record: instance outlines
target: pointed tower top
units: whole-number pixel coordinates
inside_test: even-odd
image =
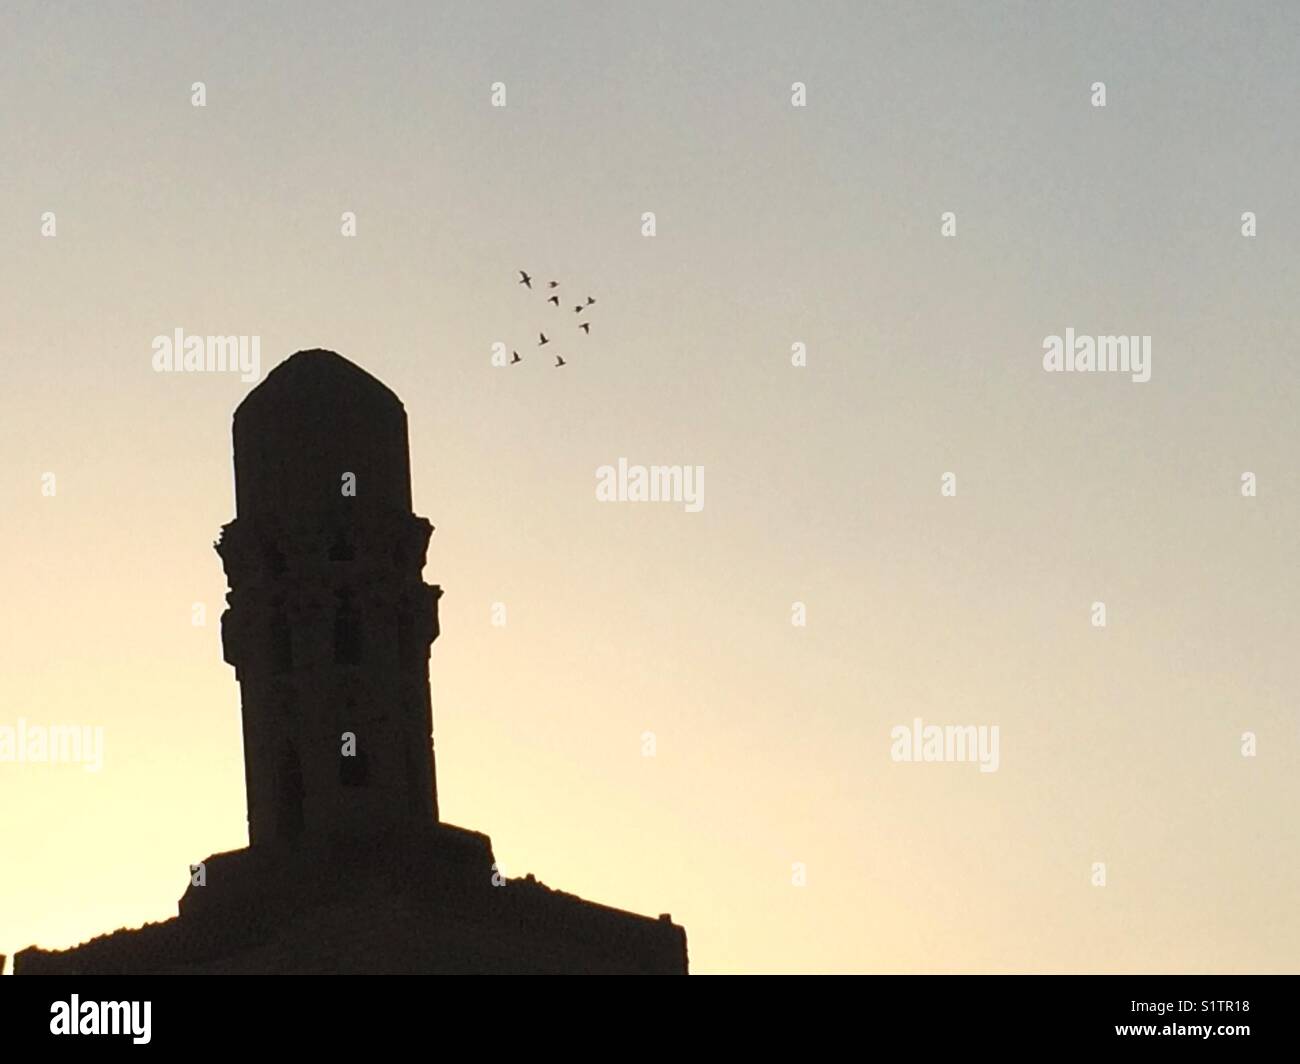
[[[252,390],[235,411],[233,428],[236,484],[236,508],[239,516],[327,511],[346,505],[365,510],[395,508],[410,512],[411,505],[407,419],[402,403],[386,385],[335,352],[318,349],[297,352],[270,371],[265,380]],[[343,496],[342,487],[346,473],[355,476],[356,497]]]
[[[318,400],[332,394],[348,397],[362,394],[384,399],[393,406],[401,408],[402,404],[394,392],[376,378],[354,363],[333,351],[323,349],[300,350],[273,368],[262,382],[252,389],[235,413],[237,418],[245,408],[254,408],[268,401],[282,401],[287,394]]]

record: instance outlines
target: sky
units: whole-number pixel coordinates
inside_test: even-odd
[[[436,525],[424,578],[444,588],[430,670],[442,819],[489,834],[504,871],[686,927],[692,972],[1285,972],[1300,960],[1296,607],[1297,474],[1300,10],[1288,3],[754,4],[81,4],[14,2],[0,9],[0,497],[3,501],[0,722],[103,728],[103,766],[0,762],[0,953],[59,946],[173,915],[193,861],[247,844],[238,685],[219,648],[225,580],[212,544],[234,513],[230,416],[253,385],[235,374],[154,372],[155,335],[257,335],[263,374],[298,349],[335,349],[395,390],[409,414],[414,510]],[[1044,371],[1044,339],[1064,333],[1150,336],[1152,377]],[[703,507],[598,500],[597,468],[618,463],[704,467]],[[896,727],[997,727],[999,765],[896,760]],[[568,298],[591,295],[591,335],[579,335]],[[524,360],[494,366],[498,342]],[[560,279],[558,310],[539,286]]]

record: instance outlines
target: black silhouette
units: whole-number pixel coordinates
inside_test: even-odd
[[[559,299],[558,295],[549,298],[547,302],[554,304],[558,308],[559,303]]]
[[[597,301],[593,298],[589,296],[586,299],[586,305],[592,305]]]
[[[557,355],[557,360],[555,364],[555,368],[561,367],[568,364],[562,357]]]
[[[581,305],[574,306],[574,313],[582,313],[585,307]]]
[[[433,525],[412,512],[407,413],[397,396],[376,379],[332,351],[301,351],[273,369],[234,411],[236,511],[216,545],[231,587],[221,625],[223,649],[241,689],[249,847],[207,857],[204,883],[193,882],[179,902],[179,916],[135,930],[120,930],[65,951],[22,950],[15,958],[15,974],[500,973],[686,973],[686,934],[665,915],[655,919],[600,906],[547,887],[533,878],[508,879],[499,872],[488,836],[440,822],[432,736],[429,654],[439,635],[440,586],[425,584],[422,574]]]
[[[553,289],[559,286],[559,282],[553,280],[548,282],[548,287]]]
[[[590,326],[590,322],[585,322],[580,324],[579,328],[585,333],[589,335]]]
[[[549,342],[548,338],[545,336],[544,332],[540,332],[539,335],[540,338],[538,346],[543,346]]]
[[[511,360],[511,364],[517,363],[522,361],[522,360],[517,351],[512,351],[513,356]]]
[[[532,288],[531,281],[531,277],[524,271],[520,270],[519,272],[522,279],[517,283],[524,285],[530,289]]]

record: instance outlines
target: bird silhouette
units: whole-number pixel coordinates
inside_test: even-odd
[[[555,366],[556,368],[561,367],[567,364],[565,360],[560,356],[557,355],[557,360]]]
[[[517,283],[522,284],[531,289],[531,277],[524,270],[519,270],[521,280]]]
[[[559,299],[558,295],[549,298],[547,302],[554,304],[558,309],[559,303]]]
[[[585,309],[584,306],[579,305],[574,307],[574,313],[581,313]]]
[[[559,286],[559,282],[553,280],[548,282],[548,287],[553,289]]]
[[[589,296],[586,299],[586,305],[592,305],[597,301],[593,298]]]
[[[511,364],[517,363],[522,361],[517,351],[512,351],[513,356],[511,360]]]
[[[544,345],[548,343],[548,339],[543,332],[539,332],[539,336],[540,338],[538,346]]]
[[[589,335],[590,326],[590,322],[584,322],[578,327],[585,333]]]

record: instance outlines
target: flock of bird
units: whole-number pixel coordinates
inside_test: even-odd
[[[557,281],[551,279],[547,284],[548,289],[553,291],[546,302],[552,305],[558,310],[560,306],[560,295],[554,292],[561,284]],[[580,315],[590,306],[597,302],[594,298],[588,295],[584,303],[573,306],[573,312]],[[532,278],[525,270],[519,270],[520,279],[517,283],[533,291]],[[583,321],[578,324],[579,329],[585,335],[590,335],[591,321]],[[551,342],[544,332],[539,332],[539,341],[537,346],[544,346]],[[559,368],[568,364],[562,356],[557,353],[555,367]],[[523,360],[517,351],[512,351],[511,365],[518,363]]]

